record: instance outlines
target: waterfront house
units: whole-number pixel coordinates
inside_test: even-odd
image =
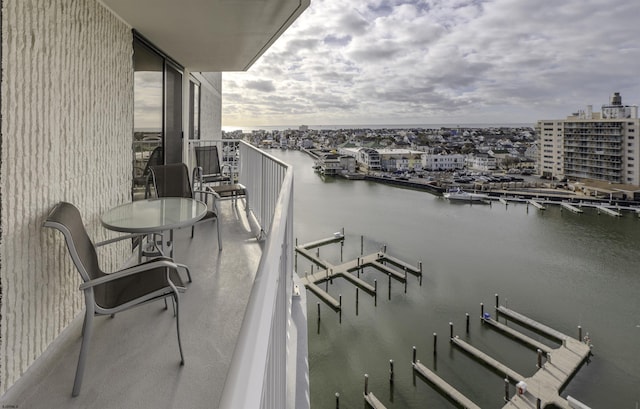
[[[195,142],[221,143],[221,72],[247,70],[309,5],[309,0],[268,0],[256,2],[173,0],[159,2],[152,0],[2,0],[1,166],[0,171],[1,219],[0,262],[0,399],[4,407],[218,407],[277,407],[308,407],[308,397],[297,373],[296,347],[286,344],[297,328],[288,315],[301,297],[291,283],[292,170],[240,141],[233,146],[239,161],[239,179],[249,187],[252,224],[258,224],[259,242],[232,211],[221,215],[225,247],[218,255],[204,228],[196,230],[197,241],[177,232],[176,251],[193,266],[194,282],[182,297],[184,308],[181,320],[187,364],[180,368],[173,356],[172,315],[153,305],[141,312],[124,312],[113,319],[103,318],[92,343],[83,388],[77,399],[70,396],[82,325],[83,296],[78,289],[80,281],[59,233],[43,227],[43,221],[56,202],[69,201],[80,209],[90,236],[97,242],[114,236],[100,225],[99,216],[108,209],[131,200],[135,174],[134,130],[147,120],[158,128],[164,163],[183,162],[192,167],[191,148]],[[127,241],[101,248],[101,265],[107,271],[114,271],[130,259],[133,251]],[[150,80],[153,89],[151,113],[146,110],[149,95],[138,94]],[[261,208],[261,194],[269,193],[273,201],[268,208]],[[253,169],[248,165],[261,161],[263,168]],[[306,323],[297,325],[306,335]]]
[[[475,153],[467,156],[466,161],[466,165],[468,169],[480,171],[493,171],[496,167],[496,159],[492,156],[487,153]]]

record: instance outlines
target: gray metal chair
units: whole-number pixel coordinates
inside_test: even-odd
[[[80,391],[87,355],[92,333],[92,323],[94,315],[111,315],[155,300],[164,299],[166,309],[166,297],[172,297],[174,301],[178,342],[181,360],[180,365],[185,364],[181,343],[179,321],[179,291],[184,291],[185,287],[177,271],[178,266],[170,258],[161,257],[111,273],[105,273],[99,267],[96,246],[114,242],[119,239],[109,240],[95,245],[89,237],[83,224],[79,210],[70,203],[60,202],[50,212],[43,226],[56,229],[63,233],[69,253],[84,282],[79,287],[84,293],[86,308],[83,329],[83,338],[77,366],[72,395],[77,396]]]
[[[189,179],[188,168],[184,163],[177,163],[151,167],[151,172],[153,184],[155,189],[156,197],[178,197],[198,199],[207,202],[206,197],[213,197],[212,209],[208,210],[206,215],[199,221],[195,224],[214,221],[216,225],[218,240],[219,250],[222,250],[222,245],[218,215],[217,202],[220,198],[218,194],[209,190],[193,190]],[[194,225],[190,236],[194,236]]]
[[[222,166],[219,158],[218,147],[215,145],[205,145],[201,146],[195,146],[194,150],[196,162],[196,166],[193,172],[193,183],[196,188],[200,190],[205,190],[205,185],[211,185],[223,183],[229,183],[231,180],[229,173],[224,175],[224,166]]]
[[[134,175],[133,184],[134,188],[139,186],[145,188],[145,193],[144,197],[149,197],[149,179],[151,178],[150,167],[153,166],[161,165],[164,159],[163,154],[163,146],[156,146],[150,154],[144,168],[134,167]]]

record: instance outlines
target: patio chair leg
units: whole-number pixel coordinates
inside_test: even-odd
[[[245,207],[245,211],[248,221],[250,218],[249,199],[249,195],[245,188],[245,194],[244,201]]]
[[[184,365],[185,362],[181,343],[180,329],[179,322],[179,297],[177,289],[176,290],[174,286],[174,302],[176,313],[176,324],[178,343],[181,359],[180,365]]]
[[[174,298],[172,298],[172,304],[174,312],[174,317],[178,318],[177,317],[177,314],[176,299]]]
[[[220,229],[220,220],[217,216],[215,221],[216,223],[217,236],[218,236],[219,251],[223,250],[222,249],[222,245]]]
[[[88,350],[92,332],[92,321],[94,314],[93,298],[90,300],[86,300],[86,308],[85,325],[83,329],[83,337],[77,365],[73,388],[72,393],[72,397],[79,396],[84,372]]]

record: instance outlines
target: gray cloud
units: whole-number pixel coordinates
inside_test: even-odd
[[[640,66],[640,48],[638,44],[640,3],[623,0],[570,0],[558,3],[503,0],[486,1],[470,0],[314,0],[309,8],[247,73],[223,73],[223,124],[228,125],[256,125],[352,123],[451,122],[532,122],[538,119],[562,118],[589,103],[598,108],[615,90],[622,93],[623,103],[640,104],[640,82],[636,79]]]
[[[271,93],[276,91],[276,88],[271,80],[250,80],[245,83],[245,88],[249,90],[255,90],[255,91]]]

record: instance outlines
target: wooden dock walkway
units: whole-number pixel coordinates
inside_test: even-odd
[[[531,199],[527,201],[529,203],[540,210],[546,210],[546,207],[542,204],[541,203],[536,201],[532,199]]]
[[[316,272],[302,276],[301,281],[304,285],[324,302],[336,311],[340,311],[341,307],[339,303],[317,284],[339,278],[343,278],[372,296],[377,296],[375,287],[361,279],[352,273],[360,271],[366,267],[372,267],[395,279],[400,282],[405,283],[407,274],[410,273],[418,277],[422,276],[422,264],[416,267],[381,251],[356,258],[338,265],[334,265],[327,261],[322,259],[308,249],[345,240],[342,233],[335,233],[333,237],[316,241],[295,247],[295,251],[320,267]],[[402,268],[401,272],[396,268]]]
[[[504,333],[513,338],[530,347],[535,350],[539,349],[546,354],[551,353],[552,348],[522,333],[495,320],[482,318],[484,323],[493,328]]]
[[[370,406],[368,407],[370,407],[374,409],[386,409],[386,408],[376,396],[371,392],[370,392],[364,395],[365,402]]]
[[[469,409],[479,409],[481,408],[441,378],[418,361],[413,364],[413,370],[434,386],[442,394],[451,400],[455,402],[461,407]]]
[[[538,356],[538,370],[531,377],[525,377],[492,357],[474,347],[451,333],[452,338],[450,340],[453,345],[489,367],[501,376],[507,378],[509,382],[516,385],[516,394],[511,396],[505,391],[509,400],[504,404],[503,409],[528,408],[532,409],[546,406],[551,404],[564,409],[573,409],[570,403],[559,395],[560,393],[582,365],[590,356],[590,346],[508,308],[501,306],[497,308],[499,315],[546,336],[562,343],[559,347],[553,348],[529,337],[522,333],[495,320],[483,317],[483,323],[488,325],[532,348],[539,349],[546,354],[547,358],[543,365],[541,355]],[[415,359],[415,347],[413,369],[445,396],[461,407],[475,408],[479,407],[462,394]],[[517,387],[523,383],[527,385],[524,391]]]
[[[508,377],[512,383],[516,383],[525,378],[523,375],[521,375],[507,366],[462,340],[458,337],[454,337],[451,341],[452,343],[470,355],[493,369],[497,373]]]
[[[562,345],[547,354],[547,360],[537,372],[532,376],[521,380],[527,384],[527,392],[521,395],[517,393],[503,408],[503,409],[536,407],[536,401],[540,399],[542,408],[551,403],[561,408],[571,409],[571,407],[567,401],[560,396],[560,392],[591,354],[590,346],[584,343],[521,314],[500,305],[498,309],[499,313],[521,324],[562,342]]]
[[[549,327],[519,313],[503,306],[499,306],[496,311],[501,315],[506,317],[511,320],[515,321],[528,328],[561,342],[570,337],[561,332]]]
[[[583,213],[583,211],[577,207],[565,202],[561,202],[560,204],[562,207],[563,208],[568,210],[574,213],[578,214]]]
[[[607,214],[612,216],[619,217],[621,216],[621,213],[605,206],[597,206],[598,211],[601,211]]]

